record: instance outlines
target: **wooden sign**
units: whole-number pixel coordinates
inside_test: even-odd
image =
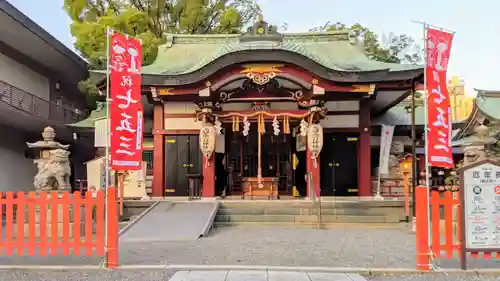
[[[467,269],[466,256],[467,252],[476,252],[489,253],[500,252],[500,163],[490,160],[484,160],[473,164],[460,170],[460,196],[462,208],[461,209],[461,231],[462,239],[461,256],[461,264],[463,270]]]

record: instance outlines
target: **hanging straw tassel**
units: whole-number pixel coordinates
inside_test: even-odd
[[[236,125],[235,120],[236,120],[235,116],[232,116],[232,131],[235,132],[236,131],[235,126]]]
[[[261,133],[265,133],[265,125],[264,116],[262,113],[260,116],[261,123],[260,127],[261,125]]]
[[[234,131],[239,131],[239,118],[240,117],[236,116],[236,120],[235,127],[236,130]]]
[[[284,134],[290,134],[290,127],[289,120],[289,116],[284,116],[283,124],[283,128]]]
[[[257,123],[258,127],[257,130],[260,134],[262,132],[261,123],[260,115],[258,115],[257,118]]]

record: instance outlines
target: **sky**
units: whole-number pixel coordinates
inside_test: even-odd
[[[500,37],[496,33],[500,28],[500,0],[477,0],[473,1],[459,0],[419,0],[415,1],[401,0],[279,0],[254,0],[264,9],[264,19],[271,24],[282,26],[285,22],[288,26],[287,32],[307,32],[309,28],[322,25],[328,21],[349,24],[360,23],[380,35],[390,33],[411,35],[416,41],[423,42],[423,30],[422,25],[412,21],[424,22],[456,32],[451,53],[451,57],[448,71],[449,75],[456,75],[465,80],[466,94],[471,96],[475,94],[473,89],[493,89],[500,90],[500,76],[497,72],[500,66],[500,56],[497,51],[500,45]],[[70,20],[62,8],[64,0],[8,0],[13,5],[67,46],[74,50],[72,37],[69,30]]]

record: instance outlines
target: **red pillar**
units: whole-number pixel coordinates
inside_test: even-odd
[[[320,160],[319,155],[316,160],[316,166],[311,158],[311,155],[309,150],[307,147],[306,152],[306,162],[307,174],[312,173],[312,183],[314,186],[315,196],[318,197],[320,196]],[[310,197],[310,187],[308,186],[306,191],[307,197]]]
[[[214,162],[215,156],[215,151],[208,160],[205,156],[204,158],[203,167],[203,177],[202,196],[205,197],[215,197],[215,160]]]
[[[372,196],[371,166],[371,148],[370,144],[371,132],[371,128],[370,101],[362,99],[360,102],[359,125],[360,133],[358,155],[358,196]]]
[[[152,193],[152,197],[164,197],[164,155],[165,137],[162,132],[164,128],[164,117],[163,104],[154,104],[153,129],[153,174]]]

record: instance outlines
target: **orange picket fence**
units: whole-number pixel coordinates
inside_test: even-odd
[[[7,257],[15,254],[19,256],[55,256],[59,255],[68,256],[79,256],[83,254],[87,256],[105,256],[105,245],[107,245],[106,262],[108,269],[117,267],[118,225],[116,191],[115,187],[109,187],[107,200],[103,191],[98,192],[96,197],[89,196],[83,197],[80,192],[59,194],[54,192],[30,192],[26,194],[22,192],[4,192],[0,198],[0,252],[4,252]],[[105,213],[106,204],[108,204],[108,214]],[[107,223],[108,235],[104,234]]]
[[[430,271],[431,256],[434,258],[445,258],[452,259],[455,255],[460,256],[461,254],[461,211],[461,205],[458,190],[430,190],[430,199],[427,195],[427,191],[425,186],[417,186],[415,195],[416,199],[416,238],[417,246],[416,268],[420,270]],[[492,253],[483,253],[485,259],[492,258]],[[472,258],[480,258],[480,253],[471,253]],[[427,215],[430,214],[430,225],[428,225]],[[500,258],[500,253],[496,253],[496,257]],[[429,248],[429,238],[431,243]],[[431,231],[429,236],[429,227]]]

